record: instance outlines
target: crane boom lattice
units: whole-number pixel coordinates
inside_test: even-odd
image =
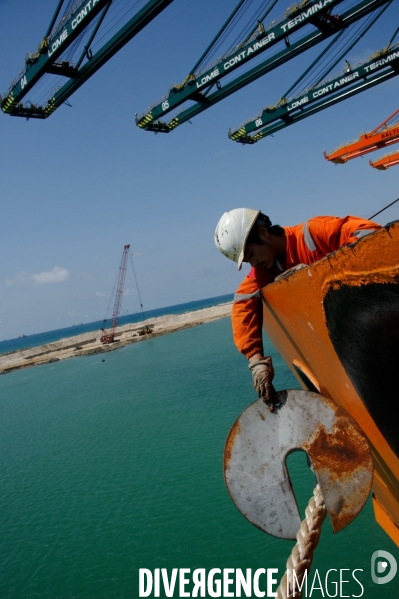
[[[115,331],[116,329],[119,317],[123,293],[126,274],[128,254],[129,249],[131,245],[125,245],[124,248],[120,265],[119,269],[119,273],[116,293],[112,320],[110,333],[105,333],[101,338],[101,343],[110,343],[114,342]]]

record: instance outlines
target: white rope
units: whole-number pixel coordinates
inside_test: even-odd
[[[277,599],[301,599],[303,593],[298,589],[301,587],[305,572],[309,571],[312,563],[314,551],[319,541],[322,524],[326,515],[326,506],[319,485],[316,485],[313,494],[305,511],[306,518],[301,523],[300,528],[296,536],[297,541],[286,564],[286,571],[277,590]]]

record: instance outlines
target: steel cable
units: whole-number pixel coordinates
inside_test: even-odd
[[[293,91],[302,81],[302,89],[313,88],[324,80],[331,71],[371,28],[393,1],[392,0],[382,7],[378,14],[372,13],[367,20],[359,25],[354,33],[353,27],[346,30],[342,30],[326,47],[313,62],[287,91],[282,97],[286,99],[289,93]],[[334,46],[339,41],[339,45],[333,55],[329,57],[325,56]],[[321,59],[323,59],[317,71],[312,74],[313,69]],[[309,74],[308,84],[305,78]]]
[[[392,202],[379,211],[372,215],[368,220],[372,220],[373,218],[381,213],[394,204],[399,201],[399,198],[398,198]]]
[[[374,12],[370,17],[364,24],[360,28],[360,33],[358,33],[354,41],[345,48],[335,60],[331,63],[331,60],[329,65],[322,75],[320,75],[316,81],[312,86],[313,87],[319,84],[344,57],[359,41],[369,30],[382,15],[385,11],[391,4],[393,0],[390,0],[387,4],[383,6],[379,13],[374,16]]]

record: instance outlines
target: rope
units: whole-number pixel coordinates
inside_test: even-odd
[[[296,536],[297,541],[286,564],[286,571],[277,590],[277,599],[289,599],[294,598],[301,599],[302,595],[301,587],[305,572],[309,571],[312,563],[314,551],[319,541],[321,532],[321,527],[326,515],[326,506],[319,485],[317,484],[305,512],[306,517],[301,523],[300,528]],[[294,578],[293,571],[296,573]]]
[[[376,216],[381,213],[394,204],[399,201],[399,198],[396,199],[396,200],[392,202],[376,213],[371,216],[368,220],[371,220]]]

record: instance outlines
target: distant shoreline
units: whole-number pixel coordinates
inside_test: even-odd
[[[8,353],[18,351],[22,351],[46,344],[86,333],[91,333],[94,335],[99,331],[101,327],[109,328],[111,320],[105,315],[104,319],[72,325],[64,327],[26,334],[26,329],[20,337],[4,339],[0,341],[0,357]],[[163,316],[195,311],[233,301],[234,293],[218,296],[171,305],[164,306],[160,308],[146,309],[145,314],[143,311],[120,314],[118,321],[118,326],[140,324],[145,319],[153,319]]]
[[[51,363],[78,356],[82,356],[108,352],[130,344],[185,329],[194,326],[227,317],[231,314],[232,301],[214,306],[180,314],[167,315],[148,319],[140,323],[127,324],[117,328],[115,334],[116,341],[111,344],[102,344],[100,340],[102,331],[84,333],[73,337],[69,337],[39,346],[23,350],[18,350],[0,355],[0,374],[4,374],[32,366]],[[152,333],[144,333],[145,327],[149,327]]]

